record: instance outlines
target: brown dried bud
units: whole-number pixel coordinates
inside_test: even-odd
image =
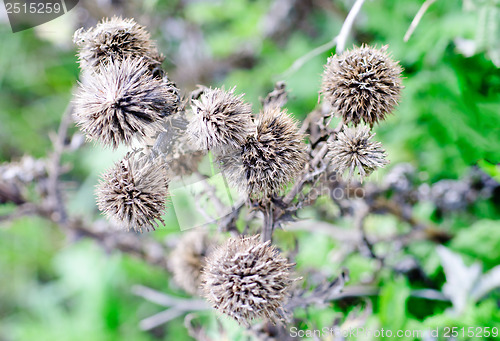
[[[73,40],[79,48],[78,56],[81,68],[90,71],[94,70],[99,72],[99,65],[113,61],[122,60],[128,58],[143,58],[151,69],[160,66],[163,60],[149,34],[144,27],[138,24],[132,19],[125,19],[114,17],[104,19],[94,27],[85,31],[81,28],[75,32]]]
[[[242,99],[243,95],[234,95],[234,88],[228,91],[221,89],[206,89],[198,100],[193,100],[192,110],[194,115],[189,123],[188,130],[191,139],[198,149],[205,150],[213,150],[219,152],[223,152],[235,148],[239,148],[251,131],[254,126],[251,116],[251,106]]]
[[[175,282],[187,292],[194,295],[200,294],[201,276],[201,272],[206,263],[206,258],[211,252],[215,246],[215,242],[208,234],[205,230],[195,229],[184,234],[170,255],[170,267],[174,277]]]
[[[402,68],[397,62],[393,61],[387,53],[387,46],[378,49],[367,46],[354,48],[339,55],[334,55],[328,59],[323,76],[321,93],[334,109],[335,114],[342,118],[345,124],[352,123],[356,126],[362,121],[371,126],[380,121],[385,119],[386,115],[392,112],[400,98],[400,93],[403,88],[401,78]]]
[[[254,318],[264,318],[274,323],[280,322],[284,315],[283,306],[287,298],[289,289],[293,281],[291,277],[290,268],[294,265],[288,262],[269,241],[264,243],[260,242],[259,236],[255,236],[227,240],[225,244],[211,253],[207,260],[207,264],[202,275],[202,289],[206,297],[213,307],[222,313],[232,317],[241,324],[248,326]]]
[[[280,192],[284,187],[295,179],[304,168],[306,162],[305,145],[303,141],[303,135],[299,133],[296,121],[289,115],[278,107],[270,107],[261,113],[254,133],[248,137],[240,150],[223,156],[219,157],[222,167],[222,171],[232,185],[244,191],[251,197],[268,198]]]
[[[337,172],[342,176],[345,171],[349,168],[349,179],[353,178],[355,168],[357,168],[361,181],[367,176],[371,174],[375,169],[384,167],[388,162],[386,159],[386,154],[382,147],[381,143],[376,141],[370,141],[375,134],[371,134],[370,129],[366,127],[350,128],[345,126],[343,130],[337,134],[336,140],[329,142],[327,158],[330,162],[332,169]]]
[[[98,140],[105,145],[115,148],[122,142],[127,145],[131,144],[134,136],[140,140],[155,133],[162,128],[160,121],[162,117],[170,115],[176,111],[179,101],[179,94],[177,89],[165,79],[153,78],[144,61],[140,59],[124,59],[126,60],[100,65],[101,72],[89,74],[82,82],[74,100],[74,110],[77,124],[86,134],[89,140]]]
[[[159,226],[159,223],[164,224],[162,217],[166,208],[166,200],[168,193],[168,180],[163,160],[159,158],[151,160],[146,156],[128,153],[123,160],[115,164],[113,168],[103,175],[96,190],[98,208],[105,214],[107,218],[119,225],[124,226],[127,230],[131,229],[142,232],[144,230],[148,231]]]

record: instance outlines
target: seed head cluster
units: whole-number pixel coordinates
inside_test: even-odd
[[[78,56],[81,68],[85,70],[90,70],[103,71],[98,67],[102,64],[106,64],[111,61],[122,60],[128,58],[143,58],[151,69],[161,65],[163,58],[158,52],[154,42],[145,28],[137,23],[132,19],[125,19],[114,17],[110,19],[106,18],[94,27],[87,30],[82,28],[76,31],[74,35],[74,42],[79,48]]]
[[[205,230],[195,229],[184,234],[170,255],[171,267],[175,282],[187,292],[194,295],[200,294],[201,272],[204,267],[206,262],[206,258],[211,252],[215,246],[215,242]]]
[[[255,318],[264,318],[276,323],[282,320],[283,311],[282,307],[286,301],[289,288],[293,281],[290,271],[293,264],[288,263],[287,259],[280,255],[276,248],[267,242],[263,243],[259,241],[259,236],[229,239],[225,244],[215,250],[208,258],[202,277],[202,290],[209,302],[220,312],[233,318],[243,325],[249,325]]]
[[[285,111],[277,107],[266,108],[261,114],[253,134],[249,135],[239,151],[231,154],[225,155],[220,158],[223,172],[233,186],[238,187],[252,197],[267,198],[279,193],[285,186],[294,180],[303,169],[306,163],[305,145],[303,141],[303,135],[299,133],[295,120]]]
[[[166,200],[168,193],[168,180],[163,162],[159,158],[152,160],[143,155],[128,153],[124,159],[115,164],[113,168],[103,175],[96,190],[98,208],[111,220],[124,227],[128,230],[132,229],[136,231],[153,230],[163,222],[162,217],[166,207]]]
[[[188,127],[188,131],[193,142],[200,150],[213,150],[218,152],[222,152],[236,148],[243,144],[246,138],[250,133],[253,125],[251,114],[251,106],[242,99],[243,95],[234,95],[234,88],[228,91],[221,89],[206,89],[198,100],[194,100],[192,105],[193,115]]]
[[[342,131],[338,133],[336,140],[328,144],[328,150],[327,159],[329,159],[332,169],[342,175],[347,170],[349,170],[349,180],[353,177],[356,168],[357,169],[361,180],[372,173],[376,169],[384,166],[388,163],[385,152],[382,148],[381,142],[371,140],[375,134],[370,133],[369,127],[363,127],[353,128],[345,127]]]
[[[310,157],[296,121],[282,107],[286,104],[287,94],[284,83],[278,83],[275,88],[263,101],[263,109],[256,118],[252,116],[251,105],[233,90],[201,87],[183,101],[178,89],[161,68],[162,58],[146,29],[133,20],[114,17],[102,21],[93,28],[75,31],[74,40],[79,48],[78,56],[83,78],[74,100],[74,114],[76,123],[89,139],[115,149],[122,144],[131,147],[134,142],[140,142],[142,149],[131,151],[102,176],[96,189],[97,206],[108,219],[125,228],[140,232],[154,230],[164,222],[169,181],[179,175],[190,175],[198,170],[207,151],[213,151],[221,168],[222,175],[251,199],[246,201],[262,210],[266,217],[273,216],[273,206],[268,204],[302,173]],[[184,234],[169,256],[169,267],[177,284],[190,294],[204,296],[216,310],[249,327],[255,318],[276,324],[286,319],[285,307],[294,281],[291,263],[268,241],[263,243],[258,236],[231,238],[221,245],[205,231],[198,229]],[[400,97],[402,68],[386,54],[386,47],[379,49],[363,46],[328,59],[323,76],[321,93],[344,123],[344,129],[338,132],[319,124],[309,124],[313,148],[329,133],[326,158],[334,171],[342,175],[349,169],[349,180],[357,172],[362,180],[374,170],[388,163],[380,143],[372,140],[371,128],[393,110]],[[266,222],[262,228],[267,240],[271,231]],[[320,172],[303,174],[313,180]],[[190,100],[192,116],[185,107]]]
[[[367,46],[362,46],[343,53],[339,56],[335,55],[329,58],[324,70],[321,93],[334,109],[335,114],[341,117],[346,124],[351,122],[355,127],[362,121],[371,126],[380,121],[385,119],[386,115],[390,113],[398,103],[402,86],[401,76],[402,70],[401,66],[390,58],[386,51],[387,46],[378,49]]]
[[[178,90],[165,80],[152,77],[143,59],[126,59],[99,66],[100,72],[86,76],[81,84],[74,102],[74,108],[77,125],[86,133],[88,139],[101,141],[104,145],[116,148],[121,142],[129,146],[132,142],[134,137],[141,139],[161,129],[160,118],[170,115],[176,111],[179,101]]]

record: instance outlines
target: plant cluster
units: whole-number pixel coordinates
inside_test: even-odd
[[[401,89],[401,67],[387,55],[387,46],[380,49],[367,46],[357,47],[329,58],[323,76],[321,92],[327,109],[309,118],[309,125],[321,127],[320,136],[311,136],[306,125],[301,127],[283,107],[286,102],[286,90],[282,83],[264,101],[262,109],[256,114],[236,89],[202,87],[184,96],[161,68],[161,56],[146,30],[132,19],[113,18],[104,20],[91,29],[76,31],[74,40],[79,47],[78,55],[82,72],[81,82],[74,101],[74,114],[77,124],[89,139],[115,149],[121,144],[132,148],[125,157],[103,175],[96,191],[98,207],[111,221],[127,230],[146,231],[159,227],[165,210],[170,178],[200,173],[198,163],[206,153],[211,155],[227,182],[242,193],[243,202],[232,214],[238,215],[244,205],[264,215],[260,230],[250,232],[253,236],[238,235],[216,247],[212,237],[203,232],[187,234],[171,254],[171,267],[175,279],[188,293],[204,295],[214,308],[247,326],[257,317],[276,323],[287,318],[285,310],[295,278],[291,272],[293,264],[271,244],[274,229],[292,218],[287,205],[298,210],[303,204],[303,199],[294,200],[306,183],[315,184],[327,174],[342,177],[347,170],[349,183],[356,174],[362,179],[387,164],[386,155],[380,143],[373,140],[372,127],[385,119],[398,103]],[[341,117],[341,121],[335,130],[328,126],[333,116]],[[175,174],[178,163],[187,160],[181,174]]]
[[[80,334],[92,339],[185,339],[188,335],[197,340],[292,340],[315,329],[348,333],[352,326],[376,330],[466,330],[479,326],[487,340],[487,328],[497,328],[500,284],[500,219],[499,114],[498,35],[491,29],[500,12],[492,1],[449,2],[443,1],[354,1],[250,0],[158,2],[113,1],[103,5],[83,0],[73,11],[75,20],[53,22],[62,30],[46,32],[42,27],[19,34],[3,33],[3,53],[7,63],[2,76],[2,115],[0,159],[10,161],[0,164],[0,257],[2,300],[0,311],[0,339],[70,338]],[[157,45],[144,26],[132,19],[106,18],[95,27],[95,18],[118,14],[136,18],[154,28],[159,40]],[[98,182],[95,173],[112,153],[121,153]],[[79,63],[75,63],[68,33],[83,25],[74,35]],[[73,102],[67,98],[80,69],[80,79]],[[361,46],[345,51],[351,36]],[[159,48],[168,45],[166,64]],[[404,339],[430,338],[424,332]],[[271,90],[269,79],[283,79]],[[97,201],[89,195],[95,182]],[[130,293],[148,301],[139,303]],[[62,117],[55,133],[53,124]],[[398,116],[388,115],[397,107]],[[84,145],[85,137],[95,146]]]

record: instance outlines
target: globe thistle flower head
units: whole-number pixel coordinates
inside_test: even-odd
[[[75,32],[73,39],[74,42],[79,48],[78,56],[80,65],[82,69],[99,71],[99,66],[113,61],[129,58],[142,58],[147,61],[148,66],[152,69],[161,65],[163,58],[158,52],[156,47],[145,27],[141,26],[132,19],[124,19],[117,17],[104,19],[94,27],[87,30],[80,29]]]
[[[327,159],[329,159],[332,169],[342,176],[346,170],[349,170],[348,178],[351,179],[354,175],[355,169],[357,169],[361,180],[372,173],[375,169],[383,167],[389,162],[386,159],[386,154],[382,147],[381,143],[376,141],[371,140],[374,135],[370,131],[369,127],[363,127],[353,128],[345,127],[342,131],[338,133],[336,140],[328,143],[328,148]]]
[[[296,121],[285,111],[276,106],[264,110],[260,115],[254,133],[247,138],[240,151],[220,157],[222,170],[232,185],[247,193],[250,197],[269,198],[278,193],[288,184],[294,180],[303,169],[306,163],[305,145],[303,141],[303,135],[299,133]]]
[[[177,89],[163,79],[153,78],[145,63],[142,59],[127,59],[99,66],[102,72],[89,74],[83,79],[74,101],[74,111],[77,125],[83,130],[89,140],[97,140],[107,146],[117,148],[120,143],[130,145],[135,137],[140,140],[147,136],[152,135],[161,129],[161,119],[176,112],[179,101],[179,95]]]
[[[334,55],[328,59],[323,75],[321,92],[325,100],[329,102],[334,110],[335,114],[342,118],[345,124],[352,123],[355,127],[362,121],[371,126],[379,121],[384,120],[387,114],[391,113],[399,101],[402,88],[401,74],[402,67],[387,54],[387,45],[379,49],[367,46],[354,48],[339,55]]]
[[[233,318],[241,324],[248,326],[255,318],[263,318],[278,324],[283,318],[283,306],[287,299],[290,286],[294,280],[291,276],[290,269],[293,265],[287,261],[269,241],[264,243],[259,241],[259,236],[232,239],[229,239],[225,244],[213,251],[207,259],[207,263],[202,275],[202,289],[205,296],[215,309],[224,314]]]
[[[243,95],[234,95],[234,88],[228,91],[221,89],[206,89],[201,95],[198,100],[193,100],[192,109],[194,114],[188,126],[188,130],[191,139],[198,149],[203,150],[213,150],[217,152],[224,152],[239,147],[245,140],[254,125],[251,116],[251,106],[242,99]]]
[[[168,192],[168,180],[163,161],[158,158],[151,161],[147,156],[128,153],[125,158],[115,164],[113,168],[103,175],[96,190],[98,208],[110,220],[120,226],[124,226],[127,230],[144,231],[155,230],[159,223],[164,224],[162,216],[165,211]]]
[[[211,252],[215,246],[215,241],[205,230],[195,229],[184,234],[170,255],[170,267],[174,277],[175,282],[180,286],[188,293],[195,295],[200,294],[201,274],[206,262],[206,258]]]

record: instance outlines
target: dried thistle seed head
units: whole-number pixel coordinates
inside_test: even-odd
[[[121,61],[117,61],[100,66],[101,72],[88,74],[81,84],[74,101],[74,111],[77,125],[86,133],[88,139],[101,141],[104,145],[116,148],[121,143],[131,145],[134,136],[140,140],[146,136],[152,135],[162,128],[160,121],[162,117],[170,115],[176,111],[179,101],[178,90],[164,79],[153,78],[145,63],[142,59],[125,59]]]
[[[294,180],[303,169],[306,163],[305,145],[303,141],[303,135],[299,133],[295,120],[284,111],[275,106],[264,110],[260,115],[255,132],[246,139],[240,150],[220,157],[219,160],[222,165],[222,171],[227,177],[231,184],[247,193],[250,197],[269,198],[278,193],[288,184]]]
[[[221,89],[207,89],[203,92],[198,100],[193,100],[192,108],[193,112],[193,116],[188,126],[188,132],[193,143],[201,150],[213,150],[218,152],[222,152],[237,148],[244,142],[254,126],[251,116],[251,106],[242,99],[243,95],[234,95],[234,88],[228,91]]]
[[[115,164],[113,168],[103,175],[96,190],[98,208],[105,214],[107,218],[128,230],[140,231],[154,229],[165,222],[161,218],[165,211],[168,192],[168,180],[165,169],[164,162],[159,158],[152,160],[147,156],[128,153],[123,160]]]
[[[362,46],[343,53],[339,56],[335,55],[329,58],[323,74],[321,93],[334,109],[336,115],[340,116],[346,124],[353,123],[355,127],[362,121],[372,126],[379,121],[384,120],[387,114],[391,113],[398,103],[402,86],[401,77],[402,69],[400,65],[389,57],[386,51],[387,45],[379,49],[367,46]]]
[[[291,277],[290,268],[294,265],[289,263],[269,242],[263,243],[259,241],[259,236],[254,236],[227,240],[225,244],[213,251],[207,259],[207,263],[202,275],[202,289],[205,296],[215,309],[237,320],[241,324],[248,326],[254,318],[264,318],[276,323],[283,319],[283,305],[287,298],[288,291],[293,281]]]
[[[371,134],[370,129],[366,127],[350,128],[345,126],[343,130],[339,132],[336,139],[332,142],[328,142],[328,148],[327,159],[329,159],[332,169],[337,172],[342,176],[345,171],[349,168],[349,180],[353,177],[355,169],[357,168],[361,181],[367,176],[371,174],[375,169],[383,167],[389,162],[386,159],[386,154],[382,147],[381,143],[376,141],[370,141],[375,134]]]
[[[79,47],[78,57],[81,68],[83,69],[99,71],[99,66],[108,62],[130,58],[143,58],[151,69],[160,66],[163,60],[149,34],[144,27],[138,24],[132,19],[125,19],[115,17],[104,19],[94,27],[85,31],[81,28],[75,32],[73,39],[74,43]]]
[[[187,292],[194,295],[200,294],[201,276],[201,272],[205,265],[207,256],[211,253],[216,244],[214,238],[213,240],[205,230],[195,229],[184,234],[170,255],[170,267],[174,277],[175,282]]]

